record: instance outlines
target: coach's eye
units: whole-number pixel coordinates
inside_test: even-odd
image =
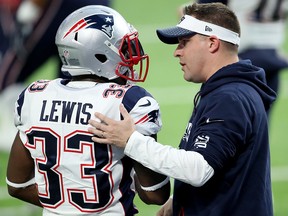
[[[182,39],[180,40],[179,41],[178,48],[184,48],[186,46],[187,42],[187,40]]]

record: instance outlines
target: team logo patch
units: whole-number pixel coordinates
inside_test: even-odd
[[[158,119],[159,115],[159,110],[154,110],[145,115],[136,122],[134,123],[137,124],[142,124],[146,122],[151,122],[156,124],[159,125]]]
[[[193,124],[190,122],[189,122],[186,128],[185,134],[184,135],[182,139],[186,142],[188,142],[188,141],[191,131]]]
[[[199,135],[196,139],[194,145],[196,148],[206,148],[207,146],[208,140],[209,142],[210,137],[206,135]]]
[[[101,31],[106,34],[109,38],[112,38],[113,34],[113,31],[114,19],[112,15],[100,14],[96,14],[98,15],[92,15],[84,18],[80,20],[71,27],[64,36],[63,38],[67,37],[70,33],[75,33],[82,29],[92,28],[97,29]]]

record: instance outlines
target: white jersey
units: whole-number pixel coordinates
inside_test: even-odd
[[[158,103],[148,92],[139,86],[131,85],[124,86],[113,83],[94,83],[93,86],[81,88],[72,88],[67,86],[61,78],[51,81],[40,81],[32,83],[18,98],[15,108],[15,124],[20,132],[21,139],[25,146],[30,152],[35,162],[35,178],[38,188],[39,198],[44,208],[43,215],[116,215],[133,215],[138,212],[134,207],[133,200],[135,193],[133,186],[131,159],[124,155],[123,150],[113,146],[94,143],[91,139],[92,135],[88,131],[88,120],[93,117],[96,111],[116,120],[121,120],[119,106],[122,102],[134,119],[137,131],[145,135],[157,134],[162,125]]]

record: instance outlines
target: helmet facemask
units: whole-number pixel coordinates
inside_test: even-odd
[[[149,55],[145,54],[141,44],[138,38],[138,32],[132,32],[134,33],[127,34],[124,36],[121,42],[119,50],[119,54],[121,58],[122,62],[119,62],[115,72],[117,76],[121,77],[128,80],[135,82],[144,82],[147,76],[149,67]],[[134,68],[137,64],[138,70],[137,72]]]

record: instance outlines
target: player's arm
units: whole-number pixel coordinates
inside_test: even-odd
[[[134,164],[134,168],[136,172],[135,176],[134,174],[135,184],[136,190],[141,200],[147,204],[163,205],[168,199],[170,195],[170,181],[168,177],[155,172],[145,167],[139,163],[135,161]]]
[[[11,196],[29,203],[42,207],[42,206],[39,200],[38,194],[37,187],[34,181],[34,162],[30,155],[29,151],[25,148],[19,136],[19,133],[17,133],[12,146],[10,153],[7,169],[7,175],[6,180],[8,188],[8,192]]]
[[[134,169],[136,173],[134,176],[136,190],[141,200],[147,204],[151,204],[162,205],[167,201],[170,195],[170,181],[169,177],[166,176],[155,172],[145,167],[141,164],[135,161],[133,161],[134,165]],[[156,138],[156,135],[153,137]]]
[[[156,140],[157,138],[157,134],[160,130],[162,125],[159,103],[144,89],[138,86],[134,86],[128,90],[125,95],[122,102],[125,107],[129,110],[129,114],[132,116],[135,126],[136,130],[140,133],[144,135],[152,137]],[[136,189],[138,193],[141,200],[147,204],[156,204],[160,205],[166,202],[169,197],[170,193],[170,180],[164,175],[155,172],[139,163],[135,159],[134,164],[134,169],[136,173],[135,178]]]

